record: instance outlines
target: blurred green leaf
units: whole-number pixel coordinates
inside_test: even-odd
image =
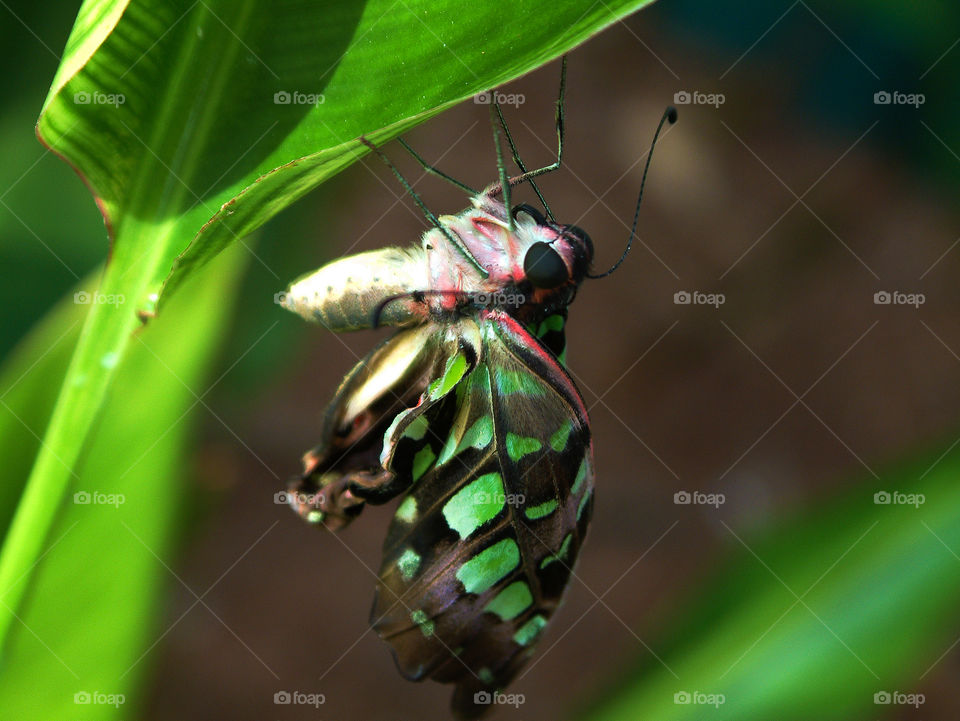
[[[848,497],[822,501],[817,510],[778,527],[759,538],[743,537],[728,527],[737,554],[695,597],[703,600],[674,618],[680,629],[666,648],[654,643],[665,665],[647,659],[586,718],[596,721],[648,718],[664,721],[700,719],[849,721],[874,717],[891,707],[874,705],[874,694],[909,693],[954,641],[960,617],[960,451],[952,448],[884,474],[882,491],[873,482]],[[902,493],[896,500],[922,500],[922,504],[875,503],[874,493]]]
[[[81,329],[85,306],[73,303],[71,297],[54,308],[13,351],[5,361],[0,376],[0,458],[4,459],[0,492],[0,529],[6,529],[16,507],[17,499],[22,491],[40,443],[40,439],[58,395],[59,388]]]
[[[222,299],[231,297],[245,258],[231,252],[201,284],[192,283],[158,320],[138,336],[118,376],[74,482],[75,494],[64,503],[32,580],[28,600],[12,628],[0,678],[0,707],[4,718],[45,720],[81,717],[88,719],[130,718],[132,700],[147,665],[142,656],[160,633],[160,591],[174,581],[165,569],[171,562],[176,521],[186,503],[189,450],[193,436],[190,411],[202,393],[213,350],[222,337],[231,306]],[[63,375],[81,315],[71,297],[38,326],[6,368],[0,388],[10,388],[9,378],[22,378],[3,398],[12,411],[9,419],[1,414],[0,451],[5,454],[18,440],[14,410],[22,420],[43,419],[54,399],[41,391],[45,384],[54,390]],[[15,456],[13,468],[5,463],[3,487],[16,488],[16,472],[29,469],[29,460]],[[126,697],[114,706],[108,695]]]
[[[86,181],[103,212],[113,240],[109,262],[98,288],[81,289],[91,306],[23,496],[0,554],[0,590],[8,601],[0,616],[0,644],[5,637],[23,589],[20,579],[29,574],[52,523],[56,499],[61,498],[117,368],[121,365],[139,321],[154,316],[165,279],[173,289],[226,246],[255,228],[357,157],[361,133],[383,142],[459,100],[531,70],[650,1],[646,0],[558,3],[548,7],[526,0],[504,6],[447,1],[305,3],[295,0],[232,2],[228,0],[86,0],[80,11],[36,129],[41,140],[70,163]],[[523,33],[495,32],[506,23]]]

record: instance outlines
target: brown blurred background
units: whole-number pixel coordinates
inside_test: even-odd
[[[679,104],[680,118],[657,146],[634,251],[616,274],[582,287],[568,325],[569,364],[591,412],[598,467],[593,527],[566,599],[527,672],[509,689],[529,700],[519,710],[499,708],[493,718],[556,719],[597,690],[628,660],[657,653],[658,635],[671,610],[736,543],[726,525],[748,534],[787,512],[817,503],[840,487],[875,476],[881,489],[884,464],[914,450],[952,443],[960,400],[960,328],[957,321],[960,219],[956,199],[956,69],[960,49],[948,52],[950,35],[884,6],[864,22],[865,2],[813,10],[804,3],[705,8],[701,2],[662,2],[609,29],[569,56],[565,167],[541,183],[557,216],[590,232],[601,271],[618,257],[626,240],[645,154],[660,114],[679,91],[724,95],[721,106]],[[288,280],[341,254],[417,241],[426,225],[385,168],[367,158],[306,198],[263,230],[233,337],[216,374],[226,373],[208,397],[196,469],[198,511],[175,575],[156,644],[142,661],[157,669],[146,717],[154,721],[263,718],[390,721],[448,719],[449,687],[404,682],[396,672],[388,648],[367,627],[380,549],[391,508],[373,508],[338,538],[306,525],[271,498],[299,468],[299,456],[316,441],[320,415],[344,373],[373,346],[380,333],[333,336],[286,313],[270,301]],[[410,143],[451,175],[479,188],[496,173],[486,106],[467,102],[409,134]],[[553,107],[560,67],[557,62],[502,89],[525,96],[523,104],[505,111],[528,165],[550,163],[554,149]],[[923,683],[926,718],[957,718],[960,705],[952,688],[960,657],[955,649]],[[436,212],[458,212],[468,201],[459,191],[427,176],[394,143],[386,148]],[[326,694],[323,707],[275,706],[272,695],[284,689]],[[875,91],[925,92],[921,108],[876,105]],[[674,504],[674,494],[683,490],[725,493],[721,508]],[[920,308],[874,304],[879,291],[924,294]],[[680,291],[724,295],[720,307],[675,304]]]

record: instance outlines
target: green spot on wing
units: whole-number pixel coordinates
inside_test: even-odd
[[[403,579],[407,581],[411,580],[418,570],[421,562],[421,557],[414,551],[408,548],[401,555],[397,561],[397,566]]]
[[[511,584],[498,593],[483,609],[497,615],[504,621],[508,621],[516,617],[532,604],[533,600],[531,592],[527,583],[521,580]]]
[[[489,389],[489,373],[487,365],[483,363],[478,363],[470,377],[471,389]]]
[[[513,638],[515,642],[522,646],[530,644],[540,633],[547,623],[547,619],[543,616],[538,614],[528,620],[515,634]]]
[[[492,672],[488,667],[484,667],[478,670],[478,676],[481,681],[486,684],[492,684],[494,681],[494,677]]]
[[[574,426],[572,421],[568,421],[549,438],[549,443],[552,449],[557,452],[563,451],[567,444],[571,432]]]
[[[427,431],[429,423],[428,419],[426,415],[421,414],[411,421],[404,431],[402,436],[413,440],[418,441],[423,439]]]
[[[489,445],[493,438],[493,421],[491,416],[487,415],[477,419],[458,442],[456,435],[452,434],[448,437],[441,451],[436,464],[441,466],[457,454],[469,447],[482,449]]]
[[[457,448],[457,453],[467,447],[473,447],[479,449],[486,447],[491,441],[493,437],[493,421],[491,416],[486,415],[477,419],[468,431],[464,434],[463,438]]]
[[[518,566],[520,558],[519,548],[515,540],[511,538],[505,538],[485,549],[463,564],[456,574],[457,578],[462,582],[467,592],[472,593],[482,593],[490,588]]]
[[[428,445],[420,449],[414,456],[412,464],[412,480],[415,482],[427,471],[435,459],[435,455],[431,447]]]
[[[507,452],[511,460],[518,461],[525,456],[539,450],[542,446],[541,441],[535,438],[524,437],[508,432],[505,439]]]
[[[442,377],[432,382],[429,389],[429,396],[434,400],[444,396],[451,391],[463,377],[467,369],[467,360],[463,353],[458,353],[449,358]]]
[[[536,335],[540,337],[551,331],[559,331],[563,330],[565,321],[562,315],[552,315],[540,322],[540,325]]]
[[[579,493],[587,476],[586,467],[586,457],[581,462],[573,485],[571,488],[571,494],[575,495]]]
[[[526,517],[532,520],[538,519],[548,515],[554,511],[557,508],[558,504],[557,500],[551,498],[551,500],[536,506],[526,508],[525,513]]]
[[[591,497],[593,493],[589,492],[585,493],[578,506],[577,513],[577,520],[579,521],[588,501]]]
[[[411,496],[407,496],[398,507],[395,516],[397,519],[407,523],[412,523],[415,521],[417,514],[417,504],[415,499]]]
[[[569,552],[569,548],[571,541],[572,535],[568,533],[562,542],[560,548],[556,554],[547,557],[541,562],[540,567],[542,569],[546,568],[550,563],[558,561],[565,560]]]
[[[410,616],[413,622],[418,625],[425,637],[429,637],[432,636],[435,630],[435,624],[427,615],[423,610],[419,609],[412,612]]]
[[[499,393],[505,395],[516,393],[539,396],[544,394],[544,388],[542,384],[536,380],[532,373],[508,369],[495,369],[495,377]]]
[[[479,477],[452,496],[443,507],[442,512],[449,526],[459,534],[461,539],[465,539],[478,528],[498,515],[505,505],[505,497],[502,479],[498,472],[492,472]]]

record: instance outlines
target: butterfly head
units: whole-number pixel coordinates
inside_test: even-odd
[[[533,241],[526,248],[523,259],[524,278],[535,288],[542,290],[551,290],[570,285],[578,285],[586,276],[593,258],[593,246],[589,235],[578,226],[559,224],[548,220],[535,208],[527,204],[514,206],[512,213],[519,231],[528,235]]]

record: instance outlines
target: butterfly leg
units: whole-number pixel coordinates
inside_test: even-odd
[[[556,128],[558,139],[558,148],[556,160],[549,165],[529,172],[520,157],[513,137],[508,128],[499,103],[493,104],[501,126],[515,162],[522,174],[509,180],[510,184],[515,185],[525,181],[529,182],[544,207],[549,219],[556,220],[542,193],[533,178],[561,168],[564,133],[564,111],[566,76],[566,56],[563,56],[561,66],[561,76],[556,115]]]
[[[476,195],[480,192],[429,164],[402,138],[398,138],[398,142],[408,151],[427,173],[435,175],[461,189],[471,195]]]

